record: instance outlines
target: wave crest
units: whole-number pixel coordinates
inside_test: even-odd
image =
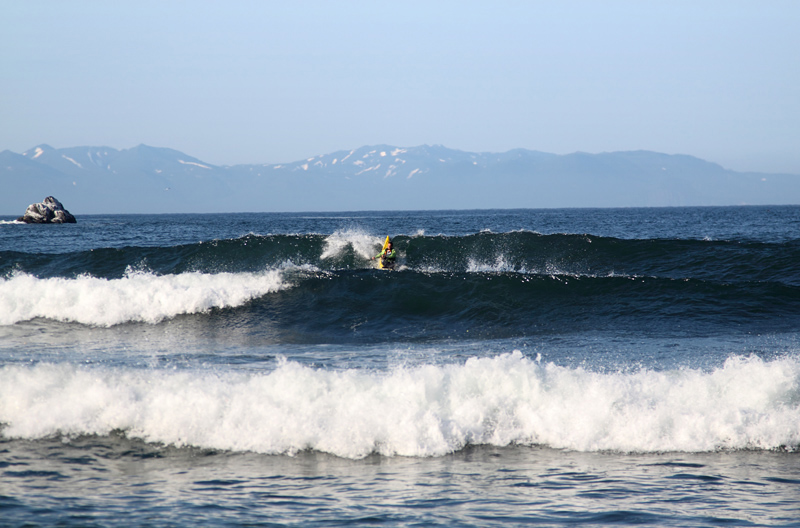
[[[286,287],[280,272],[275,270],[258,273],[210,273],[189,272],[172,275],[157,275],[151,272],[128,270],[123,278],[105,279],[84,275],[74,278],[40,278],[24,273],[16,273],[6,279],[0,278],[0,325],[10,325],[39,317],[106,327],[129,322],[156,323],[181,314],[200,313],[216,308],[226,308],[240,306],[254,299]]]
[[[67,365],[7,366],[0,370],[0,419],[5,437],[40,438],[55,435],[108,434],[116,430],[155,443],[273,454],[291,454],[308,448],[354,459],[377,453],[388,456],[440,456],[470,445],[534,444],[581,451],[659,452],[670,451],[697,452],[724,449],[797,449],[800,445],[800,363],[791,357],[767,362],[756,358],[732,358],[716,370],[641,371],[629,373],[600,373],[539,363],[516,352],[491,358],[473,358],[460,365],[429,365],[376,372],[362,370],[322,371],[283,360],[274,371],[260,374],[91,369]]]

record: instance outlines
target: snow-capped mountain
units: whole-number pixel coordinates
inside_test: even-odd
[[[156,148],[143,145],[124,150],[118,150],[108,147],[77,147],[61,149],[55,149],[47,145],[40,145],[22,153],[22,156],[65,173],[78,176],[89,173],[101,174],[99,173],[118,174],[122,172],[138,171],[144,173],[151,172],[155,174],[172,173],[191,173],[197,168],[213,171],[215,167],[175,150],[164,148]]]
[[[397,210],[430,209],[719,205],[800,203],[800,176],[734,172],[695,157],[643,151],[558,155],[517,148],[504,153],[465,152],[440,146],[402,147],[379,144],[325,154],[289,163],[216,166],[173,149],[142,146],[121,150],[105,147],[77,147],[58,149],[43,144],[21,153],[0,152],[0,215],[18,215],[28,205],[52,194],[75,214],[106,213],[147,213],[371,210],[392,208]]]

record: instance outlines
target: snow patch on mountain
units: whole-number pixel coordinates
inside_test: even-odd
[[[205,169],[212,170],[212,168],[206,165],[200,164],[201,163],[192,162],[181,160],[179,158],[178,162],[185,165],[191,165],[200,167]]]
[[[83,168],[81,164],[72,158],[65,155],[62,155],[62,159],[63,158],[71,162],[75,165],[80,168]]]

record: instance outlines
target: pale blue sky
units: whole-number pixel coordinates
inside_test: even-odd
[[[519,147],[556,153],[642,150],[691,154],[736,170],[800,173],[800,0],[714,1],[495,1],[491,2],[377,1],[19,1],[0,0],[0,148],[20,152],[44,142],[56,147],[95,145],[129,148],[141,143],[177,149],[214,164],[289,162],[337,150],[381,143],[403,146],[438,144],[467,151],[504,151]]]

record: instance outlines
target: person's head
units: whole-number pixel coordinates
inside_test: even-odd
[[[387,243],[387,249],[392,249],[393,244],[391,240]]]

